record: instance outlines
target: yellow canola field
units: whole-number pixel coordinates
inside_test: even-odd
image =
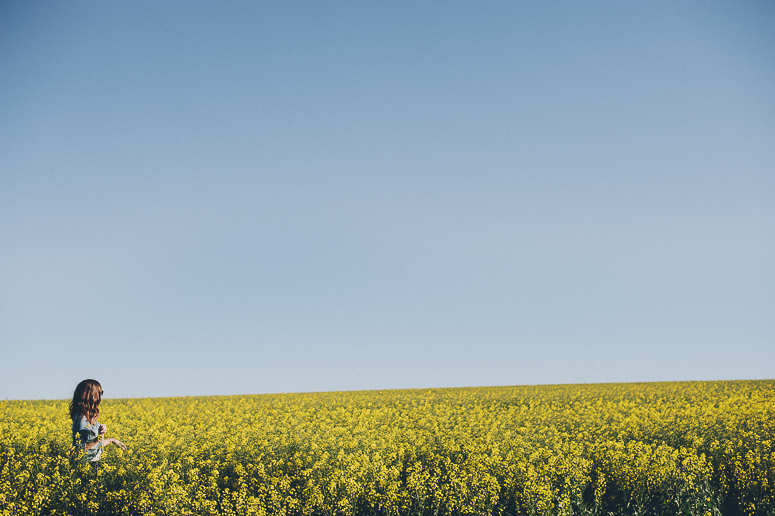
[[[775,515],[775,381],[758,381],[575,385],[375,391],[245,396],[104,400],[100,420],[109,426],[109,435],[123,440],[129,447],[126,453],[111,445],[97,465],[81,464],[72,449],[66,401],[0,401],[0,515],[124,514],[129,515],[418,515],[664,515]]]

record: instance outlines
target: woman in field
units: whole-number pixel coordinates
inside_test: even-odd
[[[106,438],[101,437],[107,432],[107,426],[103,424],[98,424],[99,408],[103,392],[99,381],[88,379],[78,383],[69,407],[69,412],[72,419],[73,444],[76,448],[84,451],[84,461],[95,462],[100,459],[103,448],[112,443],[125,450],[126,446],[120,441],[114,438]]]

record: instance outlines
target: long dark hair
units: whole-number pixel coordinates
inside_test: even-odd
[[[69,411],[71,419],[78,414],[85,417],[90,424],[93,424],[99,415],[99,407],[103,392],[99,382],[92,379],[88,379],[80,382],[77,386],[69,406]]]

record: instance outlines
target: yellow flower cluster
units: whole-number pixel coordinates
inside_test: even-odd
[[[775,381],[743,381],[541,386],[348,392],[248,396],[104,400],[100,421],[109,425],[110,434],[126,442],[128,451],[109,446],[98,464],[82,464],[72,446],[66,401],[0,401],[0,515],[270,515],[285,516],[426,515],[722,515],[775,516]]]

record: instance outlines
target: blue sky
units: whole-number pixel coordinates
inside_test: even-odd
[[[0,399],[67,398],[81,378],[98,378],[109,397],[166,396],[525,384],[775,378],[775,50],[775,10],[770,2],[486,2],[8,2],[0,10]]]

